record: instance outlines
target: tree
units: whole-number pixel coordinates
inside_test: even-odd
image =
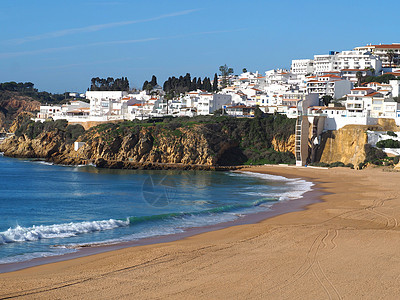
[[[233,68],[229,68],[226,64],[224,65],[219,67],[219,70],[221,74],[222,78],[222,88],[225,88],[228,84],[228,76],[234,73]]]
[[[262,118],[264,114],[262,110],[260,109],[258,105],[257,105],[255,109],[254,114],[255,118]]]
[[[129,82],[127,78],[128,77],[123,77],[115,79],[111,77],[108,77],[107,79],[96,77],[91,79],[91,83],[90,90],[93,91],[129,91]]]
[[[361,85],[361,83],[363,76],[361,71],[357,71],[356,73],[356,77],[358,81],[357,82],[359,88]]]
[[[144,89],[145,91],[146,89],[147,94],[150,94],[150,92],[153,88],[154,87],[150,84],[152,83],[147,83],[147,84]]]
[[[203,84],[200,77],[199,76],[197,83],[196,87],[198,88],[196,89],[202,90],[203,88]]]
[[[215,93],[218,89],[218,77],[216,73],[215,73],[214,77],[213,84],[212,88]]]
[[[157,85],[157,79],[155,75],[153,75],[150,83],[152,86],[153,87]]]
[[[372,67],[367,67],[369,68],[365,68],[370,71],[372,76],[375,76],[375,69]]]
[[[210,79],[211,78],[205,77],[203,81],[203,89],[204,89],[209,92],[212,92],[212,87]]]
[[[386,56],[387,54],[388,62],[389,60],[389,65],[390,69],[392,67],[392,63],[395,55],[393,50],[388,50]]]
[[[325,106],[329,106],[327,105],[333,100],[332,96],[328,95],[324,95],[322,98],[322,101]]]
[[[169,101],[173,99],[174,97],[174,92],[172,91],[168,93],[166,93],[166,96],[165,94],[164,98],[166,101],[166,106],[167,110],[166,114],[168,115],[169,105]]]
[[[248,72],[246,68],[243,68],[242,71],[243,73],[247,73]]]
[[[194,77],[190,85],[190,91],[195,91],[197,88],[197,79],[198,78]]]
[[[146,90],[146,89],[149,84],[149,83],[147,80],[143,83],[142,90]]]

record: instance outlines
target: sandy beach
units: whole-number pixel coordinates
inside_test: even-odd
[[[230,299],[234,298],[245,299],[398,299],[400,295],[400,237],[398,228],[400,217],[400,173],[384,171],[380,169],[352,170],[345,168],[323,169],[276,166],[263,166],[245,170],[291,177],[303,177],[316,183],[315,187],[327,194],[321,197],[323,201],[309,206],[304,210],[284,214],[253,224],[236,226],[197,235],[173,242],[127,248],[70,260],[43,265],[9,273],[0,274],[0,300],[18,297],[30,299],[119,299],[123,298],[136,299],[174,298],[181,299]]]

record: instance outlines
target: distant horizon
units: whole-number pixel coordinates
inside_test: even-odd
[[[396,10],[386,9],[397,2],[390,0],[384,5],[378,5],[370,0],[349,2],[340,0],[332,4],[313,0],[302,2],[277,3],[272,1],[251,0],[245,3],[237,1],[203,1],[199,4],[179,0],[172,3],[158,0],[153,3],[150,11],[147,3],[133,3],[129,1],[89,0],[82,1],[72,0],[65,3],[56,3],[46,0],[40,2],[3,0],[3,9],[0,13],[0,26],[4,28],[0,42],[0,82],[32,82],[38,90],[59,93],[67,91],[84,93],[89,86],[92,77],[128,77],[131,87],[140,89],[144,81],[155,75],[160,85],[171,76],[178,77],[190,73],[192,77],[213,77],[220,66],[226,64],[234,69],[235,74],[240,74],[243,67],[249,71],[262,73],[275,68],[290,68],[291,60],[311,58],[316,54],[324,54],[330,51],[342,51],[369,44],[385,44],[398,43],[392,39],[398,37],[393,21],[397,16]],[[376,24],[353,34],[355,27],[366,28],[366,12],[383,18],[374,18]],[[357,13],[362,6],[363,14]]]

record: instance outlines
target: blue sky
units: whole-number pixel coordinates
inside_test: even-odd
[[[226,64],[234,69],[235,73],[240,73],[243,68],[263,72],[269,69],[281,67],[290,67],[291,59],[310,58],[315,54],[324,54],[331,50],[342,51],[370,43],[385,43],[400,42],[399,32],[396,21],[398,17],[397,1],[387,0],[383,3],[369,0],[308,1],[270,0],[224,1],[190,1],[158,0],[153,1],[103,0],[56,1],[40,0],[1,0],[0,21],[0,82],[11,81],[32,81],[38,89],[53,92],[76,91],[82,92],[86,90],[92,77],[128,77],[131,87],[141,87],[144,80],[150,80],[152,75],[156,75],[161,84],[170,76],[179,76],[189,72],[193,76],[212,77],[220,65]]]

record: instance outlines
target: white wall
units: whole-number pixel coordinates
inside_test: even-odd
[[[324,130],[337,130],[347,125],[376,125],[378,119],[364,116],[355,117],[351,116],[351,117],[343,115],[332,116],[328,116],[325,120]]]
[[[107,99],[115,100],[119,100],[123,97],[127,95],[128,95],[128,93],[124,91],[87,91],[86,93],[86,97],[88,100],[97,99],[101,100],[102,99],[109,100]]]
[[[400,94],[400,80],[390,80],[389,83],[392,87],[392,96],[394,97],[398,97]]]
[[[335,99],[339,99],[348,94],[349,94],[352,88],[353,84],[348,80],[341,80],[335,82],[335,85],[333,98]]]

